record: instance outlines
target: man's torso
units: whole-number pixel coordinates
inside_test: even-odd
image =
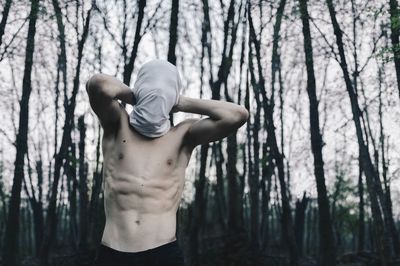
[[[103,244],[120,251],[133,252],[147,250],[175,240],[176,226],[176,212],[179,206],[185,179],[185,170],[190,158],[192,150],[183,145],[183,136],[187,131],[190,124],[183,122],[171,128],[167,134],[158,138],[151,139],[139,134],[129,124],[129,116],[123,109],[120,124],[114,136],[104,136],[102,143],[104,161],[103,178],[104,198],[106,223],[102,239]]]

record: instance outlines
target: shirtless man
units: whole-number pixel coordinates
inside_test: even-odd
[[[224,101],[198,99],[180,96],[178,103],[170,112],[185,112],[206,115],[206,119],[194,118],[187,119],[170,128],[167,134],[157,138],[149,138],[138,133],[129,123],[129,116],[125,109],[117,100],[118,99],[128,104],[134,105],[136,100],[131,89],[114,77],[104,74],[95,74],[89,80],[86,85],[91,107],[97,116],[104,131],[102,142],[102,149],[104,160],[103,180],[106,223],[94,266],[147,265],[184,265],[183,255],[177,243],[176,236],[176,213],[180,202],[185,180],[185,170],[189,162],[192,152],[196,146],[219,140],[226,137],[242,126],[247,120],[249,115],[247,110],[242,106]]]

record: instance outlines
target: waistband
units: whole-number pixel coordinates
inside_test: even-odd
[[[122,256],[136,257],[140,257],[143,256],[161,254],[165,252],[169,252],[172,249],[180,248],[179,247],[177,240],[174,240],[174,241],[158,246],[154,248],[148,249],[143,251],[131,252],[120,251],[107,246],[101,243],[99,248],[101,253],[106,254]]]

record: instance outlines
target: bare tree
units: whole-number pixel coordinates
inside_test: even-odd
[[[78,42],[78,49],[77,64],[75,70],[75,75],[73,81],[72,95],[69,99],[68,104],[65,108],[65,112],[66,114],[64,124],[64,130],[62,136],[61,144],[58,152],[55,157],[54,173],[54,177],[51,189],[51,194],[48,207],[46,221],[46,225],[43,240],[40,251],[40,256],[41,264],[45,266],[48,265],[48,258],[50,246],[55,236],[57,221],[57,207],[58,184],[60,180],[61,174],[60,174],[66,154],[68,148],[70,144],[70,136],[72,129],[73,118],[75,109],[76,96],[80,85],[80,73],[83,54],[83,49],[88,35],[91,15],[94,6],[92,5],[88,11],[85,20],[82,34]]]
[[[397,0],[389,0],[390,10],[389,8],[390,15],[391,39],[394,58],[395,68],[397,80],[397,85],[399,93],[399,98],[400,96],[400,45],[399,41],[400,31],[399,23],[400,19],[400,14]]]
[[[0,22],[0,47],[2,43],[2,38],[4,34],[7,23],[7,20],[9,12],[11,6],[12,0],[6,0],[4,6],[2,14],[2,18]]]
[[[87,164],[85,160],[85,148],[86,128],[84,120],[84,116],[80,116],[78,120],[78,128],[80,136],[79,145],[79,200],[80,198],[79,207],[79,219],[80,217],[79,224],[80,228],[79,229],[79,249],[83,252],[87,250],[88,246],[88,200],[87,177]]]
[[[221,96],[221,88],[223,84],[225,88],[225,96],[228,101],[233,101],[226,91],[228,78],[232,64],[233,50],[236,43],[239,19],[234,20],[236,12],[240,15],[242,8],[241,3],[238,8],[235,0],[230,0],[228,10],[223,22],[224,28],[224,33],[223,44],[221,54],[221,61],[219,65],[216,79],[214,79],[211,57],[212,59],[211,39],[207,37],[211,35],[211,28],[209,10],[210,12],[208,0],[202,0],[204,18],[202,28],[202,51],[201,66],[203,70],[203,62],[205,51],[207,51],[210,68],[209,81],[213,100],[220,100]],[[205,206],[205,170],[207,160],[209,144],[201,145],[200,158],[200,168],[199,179],[195,181],[196,192],[194,202],[192,207],[193,213],[190,229],[191,248],[191,252],[190,256],[193,263],[198,263],[198,254],[197,250],[198,244],[198,238],[200,227],[204,225],[205,213],[201,206]],[[225,206],[224,191],[224,180],[222,174],[222,164],[223,160],[222,153],[221,142],[212,144],[216,163],[217,173],[217,204],[220,204],[220,211],[222,206]],[[236,182],[234,177],[228,181],[228,197],[233,196],[230,191],[233,187],[232,182]],[[236,203],[236,200],[229,198],[228,203],[230,207],[227,209],[233,209],[239,206],[231,206]],[[221,218],[220,221],[223,228],[225,225],[225,221]],[[220,212],[219,217],[223,216]],[[230,156],[229,159],[235,159]]]
[[[314,172],[317,186],[318,198],[320,245],[320,264],[330,266],[336,265],[336,254],[334,238],[332,227],[332,222],[330,214],[330,206],[325,183],[324,162],[322,153],[323,143],[322,136],[320,131],[319,112],[318,107],[319,103],[316,92],[316,85],[314,69],[313,53],[312,42],[309,23],[309,16],[307,6],[307,0],[299,0],[300,9],[303,28],[305,60],[305,62],[307,69],[307,91],[309,99],[310,126],[311,138],[311,147],[314,159]]]
[[[172,0],[171,13],[170,21],[169,36],[168,57],[168,61],[173,64],[176,65],[176,46],[178,38],[178,22],[179,4],[179,0]],[[170,120],[172,125],[174,125],[173,118],[173,114],[170,114]]]
[[[361,121],[362,113],[359,105],[357,93],[354,88],[349,74],[342,36],[343,34],[336,17],[336,13],[333,5],[332,0],[326,0],[334,32],[339,53],[340,61],[339,63],[343,73],[346,87],[350,100],[353,119],[355,125],[357,138],[361,154],[360,155],[363,171],[366,177],[368,191],[370,196],[375,236],[378,242],[381,265],[388,265],[392,257],[392,247],[389,234],[382,218],[382,213],[387,216],[386,202],[379,202],[378,191],[382,189],[382,188],[374,166],[367,146],[364,139]]]
[[[29,100],[32,89],[31,84],[31,77],[35,44],[36,24],[39,6],[39,0],[33,0],[31,3],[30,17],[25,54],[25,64],[22,87],[22,96],[20,102],[20,107],[18,133],[16,137],[16,154],[14,174],[7,222],[4,241],[4,249],[3,251],[4,265],[9,266],[17,264],[18,244],[19,223],[20,213],[21,194],[22,182],[24,178],[24,160],[27,149],[28,123],[29,113]]]
[[[265,86],[265,80],[262,69],[260,42],[257,37],[252,19],[250,2],[248,2],[249,6],[248,14],[250,30],[250,37],[251,43],[249,43],[250,49],[253,43],[254,45],[258,72],[258,82],[255,76],[256,71],[252,66],[253,55],[249,53],[249,67],[251,79],[251,85],[259,90],[262,97],[262,106],[264,111],[265,121],[264,125],[267,132],[267,137],[266,141],[271,150],[271,154],[275,161],[274,165],[278,171],[278,175],[282,205],[282,218],[281,220],[283,237],[288,245],[290,257],[290,265],[298,265],[298,252],[295,237],[290,204],[288,196],[287,186],[285,178],[283,151],[280,152],[276,137],[273,114],[273,107],[274,105],[273,98],[268,98]]]
[[[136,60],[139,44],[143,35],[141,32],[142,30],[142,26],[144,15],[144,9],[146,5],[146,0],[137,0],[137,4],[139,9],[138,12],[138,18],[136,24],[136,28],[133,45],[131,51],[130,56],[127,58],[125,60],[123,75],[123,82],[128,85],[130,84],[131,76],[133,71],[134,65],[135,60]]]

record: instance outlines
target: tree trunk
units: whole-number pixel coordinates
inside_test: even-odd
[[[69,210],[69,212],[66,211],[66,215],[69,214],[69,219],[65,221],[60,221],[65,223],[69,220],[69,227],[68,236],[70,240],[70,244],[74,251],[78,246],[78,229],[77,206],[77,194],[78,184],[76,172],[77,168],[76,159],[77,159],[76,154],[76,144],[69,140],[67,141],[71,143],[70,146],[67,158],[73,158],[71,159],[66,159],[64,164],[64,168],[66,173],[66,180],[69,202],[69,208],[64,208]]]
[[[173,64],[176,65],[176,55],[175,51],[178,38],[178,30],[177,32],[178,24],[179,3],[179,0],[172,0],[171,13],[170,19],[169,38],[168,57],[168,61]],[[172,126],[174,125],[173,116],[173,114],[170,114],[170,121]]]
[[[20,111],[18,131],[16,138],[16,155],[13,182],[10,201],[4,241],[3,260],[5,266],[12,266],[17,265],[18,247],[19,222],[22,181],[24,177],[24,160],[27,149],[28,126],[29,110],[29,101],[32,88],[31,87],[31,76],[35,43],[36,24],[39,5],[39,0],[31,0],[31,8],[29,16],[30,19],[28,29],[27,41],[25,53],[25,65],[22,84],[22,95],[20,103]]]
[[[311,147],[314,159],[314,172],[316,180],[318,197],[320,245],[320,256],[319,263],[322,265],[332,266],[336,265],[336,254],[334,238],[332,227],[332,222],[330,214],[330,209],[325,182],[324,168],[324,164],[322,152],[323,143],[322,136],[320,132],[320,127],[318,106],[319,102],[317,98],[312,47],[312,43],[309,22],[309,16],[307,8],[307,0],[299,0],[301,16],[303,26],[304,44],[305,60],[307,71],[307,91],[309,99],[310,128],[311,136]]]
[[[400,242],[399,235],[394,219],[392,207],[391,192],[390,186],[390,182],[387,177],[387,172],[388,168],[386,159],[385,148],[385,137],[383,125],[383,121],[382,98],[382,89],[381,87],[383,83],[381,70],[380,67],[378,71],[379,85],[379,106],[378,110],[379,118],[379,129],[380,133],[379,141],[381,149],[382,166],[382,170],[383,184],[385,189],[384,194],[384,200],[386,204],[388,211],[388,225],[393,244],[394,252],[396,256],[400,256]]]
[[[225,185],[223,173],[222,164],[224,161],[224,159],[221,148],[221,141],[217,141],[217,142],[212,143],[212,152],[213,150],[212,156],[214,159],[216,170],[216,177],[217,181],[216,186],[216,193],[215,195],[218,212],[217,216],[218,216],[219,223],[223,231],[225,231],[226,223],[225,216],[226,218],[225,209],[226,211],[225,189]]]
[[[362,170],[360,154],[359,155],[359,177],[358,182],[359,202],[359,219],[358,224],[359,222],[358,231],[358,252],[362,252],[365,248],[364,244],[365,240],[365,229],[364,200],[364,189],[362,175]]]
[[[43,204],[42,199],[42,195],[43,173],[41,157],[36,163],[36,170],[38,182],[38,189],[39,191],[37,199],[35,198],[34,197],[32,201],[31,199],[31,203],[33,214],[34,225],[35,247],[35,255],[37,255],[38,254],[40,245],[42,240],[44,227]]]
[[[173,64],[176,65],[176,55],[175,53],[178,36],[178,30],[177,32],[178,22],[179,4],[179,0],[172,0],[171,13],[170,21],[169,36],[168,58],[168,61]]]
[[[7,23],[7,20],[9,12],[11,6],[12,0],[6,0],[4,6],[2,14],[2,18],[0,24],[0,47],[2,43],[2,38],[4,34]]]
[[[262,209],[261,235],[262,238],[261,245],[263,251],[271,243],[269,231],[270,231],[269,217],[271,212],[269,207],[270,201],[272,181],[273,170],[274,166],[272,161],[272,157],[267,149],[267,143],[263,143],[262,152],[263,155],[261,163],[262,163],[262,183],[261,187],[262,191],[262,206],[261,211]],[[264,186],[267,181],[267,187]]]
[[[192,214],[190,226],[190,234],[189,234],[191,246],[190,249],[190,254],[189,258],[192,262],[188,265],[198,265],[198,254],[199,232],[200,228],[204,223],[206,219],[205,215],[206,211],[205,187],[206,183],[206,166],[208,154],[209,144],[201,145],[200,156],[200,169],[198,179],[194,181],[195,193],[194,201],[192,204]]]
[[[138,1],[137,6],[138,4],[138,18],[136,24],[136,30],[135,32],[133,45],[130,56],[128,62],[124,62],[123,81],[126,85],[130,86],[131,77],[134,67],[134,65],[137,55],[139,44],[143,35],[141,32],[142,25],[144,16],[144,11],[146,4],[146,0],[136,0]]]
[[[79,224],[80,228],[79,233],[79,249],[82,251],[86,251],[88,247],[88,200],[87,177],[87,165],[85,161],[85,148],[86,128],[84,120],[84,116],[80,116],[78,120],[78,128],[80,136],[79,147],[79,197],[80,201],[79,210],[80,223]]]
[[[391,37],[394,60],[396,74],[397,80],[397,86],[399,93],[399,98],[400,96],[400,46],[399,42],[400,30],[399,26],[400,14],[398,7],[398,3],[397,0],[389,0],[390,10],[389,8],[390,15]]]
[[[308,199],[305,192],[304,192],[302,200],[297,199],[296,203],[295,214],[295,225],[296,241],[299,252],[299,255],[302,256],[303,254],[304,231],[305,223],[305,215],[307,208],[309,197]]]
[[[227,169],[227,173],[226,177],[228,185],[228,228],[233,232],[239,232],[243,230],[242,218],[241,220],[242,215],[239,208],[242,204],[242,195],[239,190],[238,173],[236,166],[237,158],[237,146],[236,131],[227,137],[227,163],[226,165]]]
[[[290,204],[288,197],[288,195],[285,177],[283,155],[279,150],[276,137],[273,114],[273,99],[268,99],[265,87],[265,80],[263,76],[261,58],[260,43],[257,39],[252,19],[251,12],[248,12],[250,31],[250,41],[254,44],[256,56],[259,80],[258,83],[255,79],[254,70],[252,66],[252,55],[249,51],[249,66],[251,77],[251,84],[261,90],[261,95],[263,98],[263,104],[265,119],[265,125],[267,132],[267,144],[271,149],[271,153],[275,161],[275,165],[278,170],[278,176],[280,187],[280,191],[282,203],[282,231],[285,241],[289,248],[290,258],[290,264],[293,266],[298,264],[298,253],[296,244]],[[248,10],[251,10],[250,5]],[[251,42],[250,47],[251,49]]]
[[[361,113],[356,92],[352,84],[348,70],[346,59],[344,51],[344,46],[342,38],[342,32],[338,23],[332,0],[327,0],[326,2],[328,7],[333,27],[340,58],[340,66],[342,70],[345,81],[347,91],[349,95],[353,117],[356,129],[356,133],[361,155],[362,167],[366,177],[368,191],[370,196],[372,213],[373,218],[375,235],[378,242],[378,246],[382,266],[388,265],[392,256],[390,238],[388,234],[387,228],[385,228],[382,217],[382,211],[385,212],[386,207],[384,202],[380,202],[377,193],[380,185],[379,178],[376,174],[376,172],[372,163],[368,148],[365,143],[360,118],[361,120]]]
[[[252,136],[253,138],[253,153],[254,165],[253,170],[249,176],[248,183],[249,181],[250,195],[250,238],[251,244],[254,248],[259,249],[259,234],[260,236],[259,227],[259,192],[260,172],[259,168],[260,164],[259,157],[259,149],[260,145],[258,136],[260,129],[261,105],[259,94],[257,90],[257,86],[253,86],[254,90],[254,93],[257,105],[256,108],[256,113],[254,119]]]
[[[75,108],[76,97],[80,83],[80,71],[83,54],[83,49],[88,35],[90,19],[93,6],[87,11],[87,14],[82,35],[78,43],[78,56],[75,76],[73,82],[73,88],[69,103],[65,111],[66,112],[64,125],[64,129],[61,142],[61,145],[58,152],[55,157],[54,174],[54,178],[51,189],[51,193],[46,220],[46,226],[43,241],[41,246],[40,257],[41,265],[46,266],[48,265],[48,259],[50,248],[56,232],[57,220],[56,208],[57,204],[58,185],[60,177],[61,168],[66,155],[67,149],[69,145],[69,141],[72,128],[73,119]]]
[[[100,160],[100,151],[101,127],[99,123],[98,128],[99,135],[97,139],[96,152],[96,165],[95,170],[93,174],[93,179],[92,190],[89,209],[89,238],[92,244],[97,243],[96,225],[100,219],[98,218],[100,217],[98,213],[101,206],[103,206],[99,204],[99,199],[101,191],[102,185],[102,170],[99,170]]]

